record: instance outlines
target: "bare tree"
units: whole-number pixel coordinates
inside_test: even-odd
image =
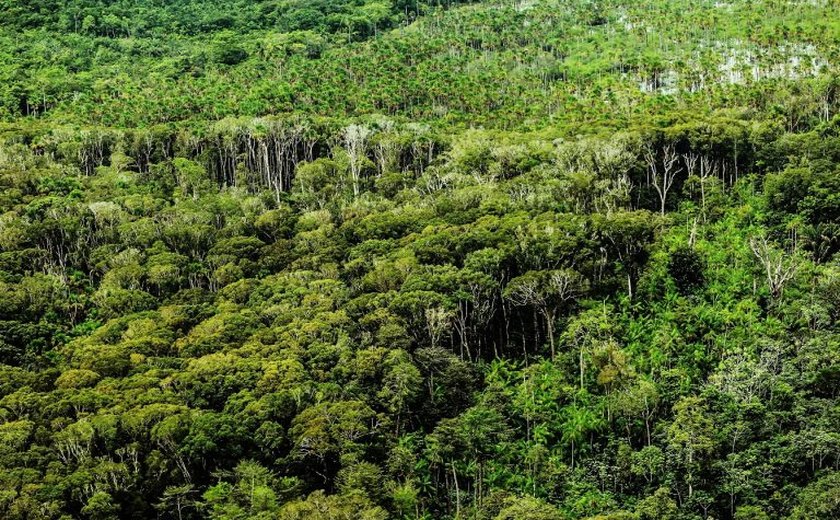
[[[647,147],[644,153],[644,157],[649,169],[650,179],[659,196],[661,203],[661,214],[664,215],[665,211],[667,196],[672,186],[677,174],[683,169],[677,165],[679,156],[676,152],[673,144],[669,143],[662,148],[660,161],[660,155],[655,152],[652,147]]]
[[[754,254],[764,269],[766,274],[768,286],[770,290],[771,296],[775,299],[779,298],[782,294],[784,286],[794,277],[801,264],[799,257],[795,254],[790,254],[776,247],[768,240],[766,236],[757,236],[750,239],[750,246]]]
[[[688,175],[691,175],[694,171],[698,162],[699,158],[698,154],[690,150],[688,153],[681,154],[681,156],[685,165],[686,169]]]
[[[360,125],[353,124],[346,127],[342,134],[342,140],[350,161],[350,171],[352,179],[354,197],[358,197],[360,190],[360,180],[362,167],[365,156],[367,141],[372,132],[368,127]]]
[[[383,119],[378,122],[379,129],[373,139],[373,152],[376,162],[379,176],[383,175],[397,166],[399,161],[400,147],[399,137],[394,122],[388,119]]]

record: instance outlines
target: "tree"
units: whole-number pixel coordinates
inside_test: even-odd
[[[600,428],[603,424],[599,416],[592,410],[590,406],[574,404],[564,408],[561,413],[563,420],[561,424],[561,440],[570,447],[571,459],[571,467],[574,468],[575,464],[575,454],[576,446],[580,448],[587,434]]]
[[[559,520],[564,518],[561,512],[553,506],[537,498],[528,496],[522,497],[513,497],[506,499],[501,510],[494,520]]]
[[[410,360],[407,353],[401,350],[395,350],[388,355],[385,361],[386,365],[383,377],[383,387],[377,394],[378,398],[382,400],[391,413],[395,414],[396,436],[399,436],[404,412],[411,409],[411,405],[418,398],[421,391],[422,379],[421,373]]]
[[[703,457],[708,454],[714,449],[716,444],[714,436],[715,430],[714,424],[710,418],[704,402],[700,397],[691,396],[682,398],[673,406],[674,419],[667,431],[669,447],[675,454],[685,470],[685,475],[684,479],[687,485],[688,497],[691,498],[694,492],[695,478],[702,467]]]
[[[171,512],[173,509],[178,520],[182,520],[185,511],[195,506],[194,501],[188,497],[196,491],[191,484],[186,484],[181,486],[170,486],[165,489],[161,501],[156,506],[159,510]]]
[[[648,257],[648,247],[654,236],[654,232],[658,224],[657,219],[648,211],[635,211],[633,212],[617,212],[607,216],[598,216],[594,218],[596,228],[602,240],[603,247],[613,253],[624,269],[627,281],[628,298],[632,300],[636,292],[636,287],[641,271]]]
[[[803,489],[798,496],[798,503],[793,509],[789,517],[790,520],[803,520],[811,518],[836,518],[840,513],[840,472],[835,471],[826,473]]]
[[[338,455],[356,455],[362,448],[362,442],[365,437],[376,431],[377,424],[374,420],[374,412],[365,403],[358,401],[321,402],[304,410],[295,418],[289,433],[294,443],[295,449],[294,456],[302,460],[313,458],[322,464],[322,471],[330,470],[331,457]],[[325,473],[320,474],[326,480],[330,477]]]
[[[366,126],[356,124],[352,124],[344,128],[342,135],[342,140],[344,147],[349,159],[349,166],[351,177],[354,197],[358,198],[360,191],[360,183],[366,157],[367,143],[372,131]]]
[[[680,156],[676,153],[674,144],[670,143],[663,146],[661,153],[657,153],[650,145],[644,152],[644,157],[647,164],[651,182],[660,198],[660,212],[663,217],[665,212],[667,197],[676,177],[683,169],[677,165]]]
[[[555,356],[554,328],[558,310],[584,290],[586,282],[580,274],[570,269],[558,269],[547,271],[530,271],[511,280],[504,289],[504,297],[516,306],[525,306],[530,305],[536,307],[543,316],[547,327],[552,360]]]
[[[631,458],[632,459],[631,472],[635,475],[642,476],[648,485],[654,484],[659,476],[665,463],[665,456],[663,452],[659,447],[652,445],[648,445],[640,450],[632,453]]]
[[[344,520],[350,518],[361,520],[386,520],[388,516],[387,512],[381,507],[374,504],[369,500],[357,494],[345,495],[326,495],[323,490],[318,490],[309,495],[305,500],[290,501],[282,507],[275,518],[282,520],[308,520],[312,519],[325,520]]]
[[[636,506],[635,511],[641,519],[648,520],[660,519],[667,520],[677,517],[678,509],[676,502],[671,497],[671,491],[667,488],[663,487],[656,490],[653,494],[646,497],[640,501]]]
[[[277,515],[279,507],[277,495],[273,488],[278,483],[270,471],[255,461],[245,460],[238,463],[230,476],[232,481],[223,481],[209,488],[203,495],[204,505],[209,511],[209,517],[218,520],[241,517],[246,515],[250,518],[259,518]],[[191,491],[181,487],[173,489],[169,496],[182,497]],[[167,498],[167,491],[163,496]],[[171,497],[168,502],[173,502]]]
[[[788,254],[775,247],[766,236],[757,236],[750,239],[750,246],[755,256],[765,271],[766,280],[772,298],[777,299],[781,297],[784,287],[796,274],[802,263],[796,252]]]
[[[113,503],[112,497],[107,493],[103,491],[96,491],[87,501],[85,505],[81,510],[84,515],[92,520],[115,520],[118,518],[119,506]]]
[[[189,196],[196,200],[201,193],[209,188],[210,180],[204,167],[191,160],[179,157],[174,160],[172,164],[174,171],[176,184],[180,189],[183,196]]]

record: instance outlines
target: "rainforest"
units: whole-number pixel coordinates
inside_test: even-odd
[[[840,0],[0,0],[0,518],[7,520],[579,520],[821,520],[840,516]]]

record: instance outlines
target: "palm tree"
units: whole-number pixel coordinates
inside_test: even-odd
[[[564,408],[561,412],[563,416],[563,421],[561,425],[561,438],[562,442],[570,446],[571,452],[571,467],[574,468],[575,458],[575,446],[582,444],[586,434],[598,429],[601,424],[601,419],[590,407],[574,404]]]

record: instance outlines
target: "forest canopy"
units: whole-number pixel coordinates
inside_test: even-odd
[[[840,21],[837,0],[537,0],[454,2],[336,0],[0,1],[0,518],[12,520],[124,519],[609,520],[739,520],[840,518]]]

